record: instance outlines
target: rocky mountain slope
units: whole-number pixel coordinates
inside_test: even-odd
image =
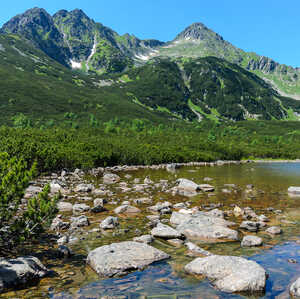
[[[51,16],[44,9],[38,8],[33,8],[22,14],[16,16],[2,26],[1,33],[19,34],[26,39],[37,48],[62,64],[73,68],[77,68],[89,71],[106,72],[120,72],[130,67],[144,55],[150,55],[156,47],[163,45],[163,43],[155,40],[141,40],[132,35],[126,34],[122,36],[109,28],[97,23],[91,19],[81,10],[77,9],[69,12],[65,10],[58,11],[55,15]]]

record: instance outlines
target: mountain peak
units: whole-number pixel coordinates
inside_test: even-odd
[[[183,31],[175,38],[175,41],[182,40],[202,40],[214,38],[212,39],[216,40],[223,40],[223,38],[219,35],[207,27],[202,23],[200,22],[196,22],[189,26]]]

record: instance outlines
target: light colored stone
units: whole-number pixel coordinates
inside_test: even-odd
[[[248,236],[244,236],[242,240],[241,245],[242,247],[246,247],[261,246],[263,242],[262,238],[256,236],[246,235]]]
[[[100,228],[105,229],[112,229],[118,226],[119,224],[118,217],[114,217],[110,216],[106,218],[100,223]]]
[[[290,294],[295,297],[299,297],[300,299],[300,277],[293,283],[292,284],[290,288]]]
[[[119,214],[136,214],[141,212],[141,210],[136,207],[129,205],[124,205],[117,207],[114,211],[114,213]]]
[[[158,223],[156,227],[152,229],[151,234],[152,236],[167,239],[171,239],[182,238],[183,235],[176,230],[169,226],[161,223]]]
[[[194,255],[209,256],[214,255],[208,251],[204,250],[206,249],[201,248],[195,244],[191,242],[186,242],[185,245],[188,249],[190,254],[188,255]]]
[[[228,256],[215,256],[217,255],[203,258],[198,258],[184,267],[186,271],[191,274],[204,275],[209,278],[216,287],[222,291],[231,293],[238,292],[248,292],[262,291],[265,289],[266,281],[266,272],[262,267],[255,262],[240,257]]]
[[[134,270],[142,269],[146,266],[151,264],[151,263],[169,258],[169,255],[155,248],[143,243],[136,242],[131,241],[116,243],[109,245],[102,246],[90,252],[87,258],[87,263],[96,271],[99,276],[104,277],[110,277],[123,275]]]
[[[142,235],[144,236],[135,237],[133,240],[133,241],[138,242],[139,242],[143,243],[148,244],[152,243],[154,239],[153,238],[151,235]]]
[[[111,173],[106,173],[105,175],[104,173],[103,179],[103,183],[106,184],[112,184],[116,183],[120,181],[120,177],[118,175]]]
[[[268,233],[274,235],[281,234],[282,232],[281,228],[276,226],[271,226],[273,227],[269,227],[266,231]]]
[[[76,217],[71,217],[71,228],[76,228],[80,227],[89,226],[89,221],[87,217],[83,215],[82,216]]]
[[[72,204],[68,202],[62,202],[64,201],[60,202],[57,205],[58,210],[61,212],[69,212],[73,210],[73,206]]]
[[[88,212],[90,210],[90,206],[89,206],[85,204],[74,204],[73,207],[73,212],[76,213],[81,213]]]
[[[82,184],[77,185],[74,190],[76,192],[91,192],[94,188],[95,187],[91,184],[86,184],[82,183]]]

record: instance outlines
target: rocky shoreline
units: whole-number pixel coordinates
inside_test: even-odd
[[[93,169],[86,172],[77,169],[73,172],[62,171],[58,174],[54,173],[49,176],[42,177],[33,182],[27,190],[23,202],[26,208],[26,199],[38,194],[46,184],[50,184],[52,196],[60,192],[62,198],[58,205],[59,213],[52,223],[50,230],[56,235],[57,243],[56,249],[63,258],[68,259],[72,254],[72,246],[82,243],[92,234],[104,240],[104,245],[91,249],[86,256],[87,264],[101,277],[110,277],[121,276],[138,269],[142,269],[154,262],[170,258],[170,255],[152,246],[154,240],[160,240],[176,247],[186,248],[187,255],[197,257],[183,268],[192,275],[202,275],[210,279],[213,285],[223,292],[260,292],[265,289],[267,273],[260,265],[244,258],[215,254],[197,245],[207,242],[239,242],[241,247],[252,247],[263,246],[266,240],[283,233],[280,222],[274,220],[283,211],[269,207],[264,210],[264,214],[258,214],[253,208],[236,204],[224,210],[222,203],[205,205],[192,201],[195,196],[202,195],[206,198],[213,196],[216,188],[212,184],[213,178],[203,178],[203,184],[184,178],[174,180],[162,179],[155,181],[152,177],[134,178],[131,172],[144,169],[165,170],[172,173],[181,167],[220,166],[254,162],[252,161],[218,161],[213,163],[198,162],[144,166],[119,166]],[[3,260],[0,264],[0,291],[3,292],[37,281],[49,272],[41,262],[26,257],[13,260]],[[250,184],[244,189],[234,184],[225,184],[220,191],[225,195],[238,195],[251,199],[261,192]],[[106,235],[121,235],[124,241],[116,242],[105,241]],[[125,224],[130,219],[144,222],[142,226],[130,227]],[[299,290],[299,282],[294,283],[290,293],[296,294]],[[3,278],[8,277],[7,270],[17,273],[8,281]],[[268,238],[259,237],[256,233],[261,233]],[[154,193],[160,194],[159,198],[153,197]],[[170,200],[165,200],[163,195]]]

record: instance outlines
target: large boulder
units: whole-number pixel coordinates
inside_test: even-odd
[[[90,206],[89,206],[85,204],[74,204],[73,209],[73,213],[81,213],[88,212],[90,210]]]
[[[170,220],[171,224],[177,225],[176,230],[184,235],[189,239],[193,240],[214,239],[219,239],[238,240],[238,232],[227,227],[229,226],[235,224],[226,220],[216,216],[210,215],[204,212],[199,212],[192,214],[184,214],[176,212],[173,212]]]
[[[228,256],[211,256],[203,258],[197,258],[185,266],[185,271],[191,274],[203,275],[210,279],[215,286],[222,291],[231,293],[236,292],[248,292],[262,291],[265,289],[266,281],[266,272],[262,267],[255,262],[240,257]]]
[[[40,262],[38,258],[30,256],[26,257],[20,257],[15,259],[3,260],[0,261],[0,293],[1,293],[10,289],[14,289],[23,287],[27,287],[32,284],[38,282],[40,278],[45,277],[48,273],[47,268]]]
[[[290,294],[295,297],[300,297],[300,277],[291,285],[290,290]]]
[[[183,235],[173,228],[167,225],[161,223],[157,223],[159,224],[154,228],[152,229],[151,234],[153,237],[157,237],[165,239],[171,239],[182,238]]]
[[[155,248],[143,243],[136,242],[130,241],[125,242],[109,244],[98,248],[90,252],[87,258],[87,263],[96,271],[99,276],[104,277],[110,277],[124,275],[133,270],[142,269],[146,266],[154,262],[163,260],[169,258],[169,255]]]

